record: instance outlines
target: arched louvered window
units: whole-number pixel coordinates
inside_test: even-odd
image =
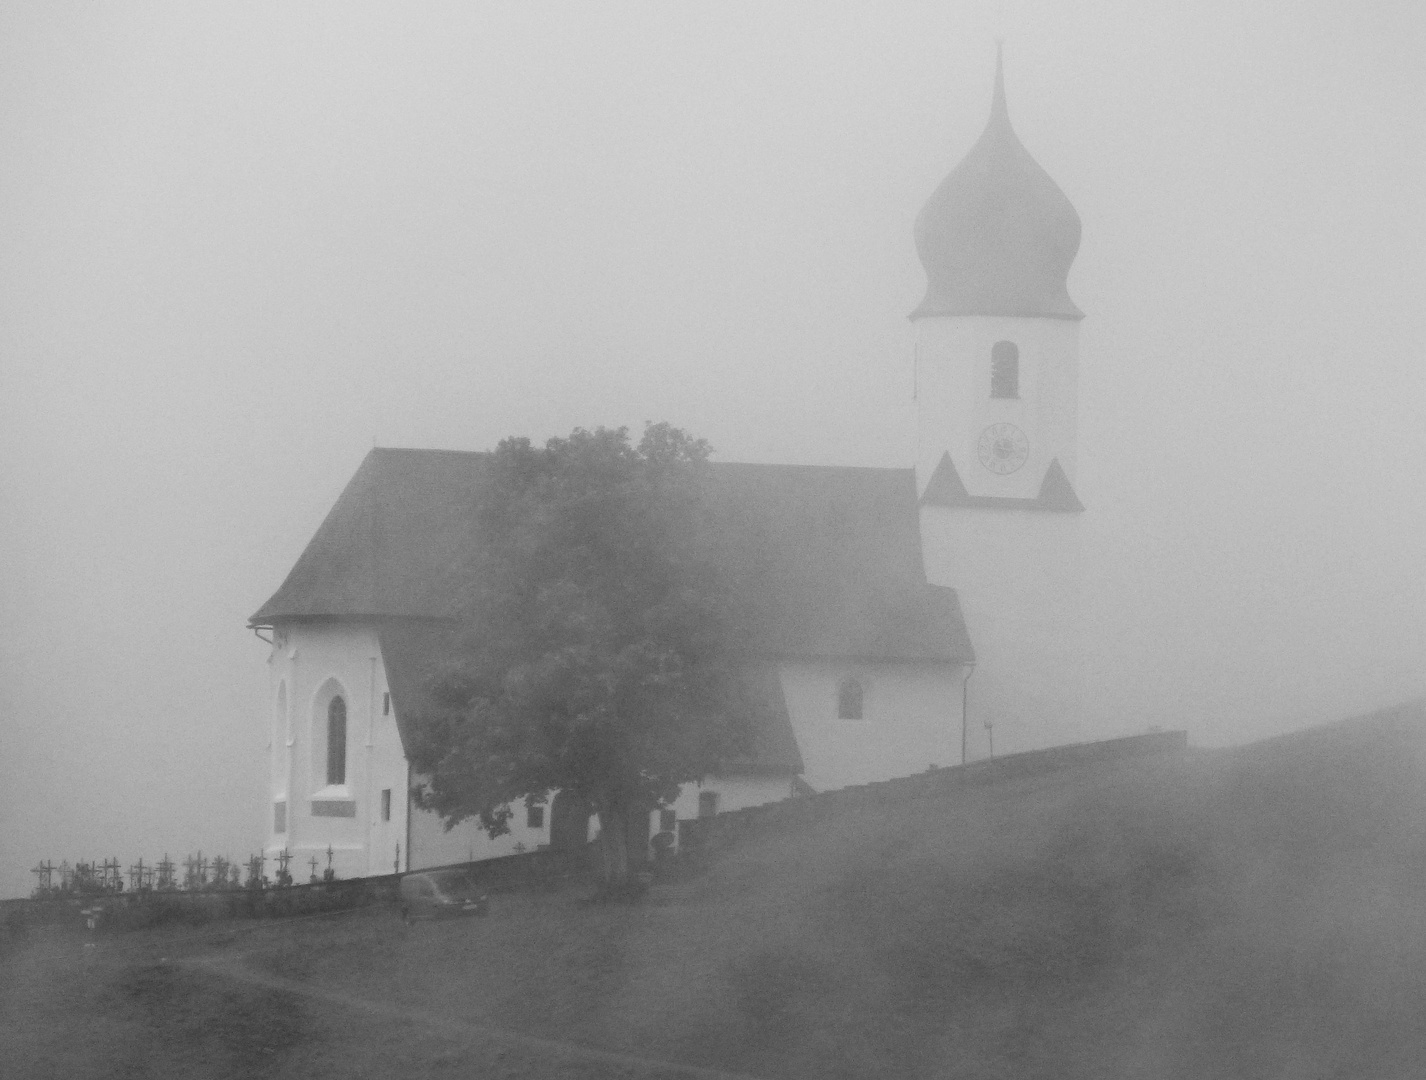
[[[344,697],[334,696],[328,705],[327,728],[327,774],[326,781],[328,785],[345,784],[347,729],[347,713]]]
[[[863,688],[861,682],[852,676],[843,680],[838,686],[838,718],[858,720],[863,719]]]
[[[993,345],[991,359],[991,397],[996,398],[1005,398],[1014,399],[1019,397],[1018,380],[1018,366],[1019,354],[1017,345],[1010,341],[1001,340]]]

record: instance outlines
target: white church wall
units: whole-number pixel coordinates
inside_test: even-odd
[[[526,807],[521,803],[513,805],[514,815],[509,821],[510,833],[492,839],[474,820],[463,821],[447,832],[437,814],[413,807],[411,822],[411,870],[419,869],[508,855],[545,846],[549,841],[550,807],[548,801],[541,809],[539,826],[531,825]]]
[[[1058,319],[968,316],[919,319],[916,324],[916,396],[918,417],[916,463],[918,490],[923,490],[944,453],[949,452],[965,486],[971,495],[1022,498],[1035,498],[1050,462],[1056,458],[1072,481],[1076,473],[1078,321]],[[1028,456],[1022,466],[1007,475],[998,475],[979,465],[978,443],[982,432],[996,423],[1012,423],[1027,435]],[[1019,397],[991,397],[991,352],[998,341],[1013,341],[1019,352]]]
[[[699,782],[684,784],[673,802],[651,812],[649,832],[651,840],[662,830],[664,813],[672,812],[675,822],[699,818],[706,813],[705,796],[712,796],[712,813],[724,813],[784,800],[794,795],[793,778],[789,776],[739,776],[710,776]],[[677,851],[677,843],[669,850]]]
[[[387,689],[374,627],[358,623],[325,621],[290,624],[274,629],[274,644],[269,661],[272,703],[285,693],[287,738],[272,737],[266,854],[271,877],[275,855],[285,848],[293,858],[289,869],[297,882],[308,880],[313,855],[318,859],[317,874],[326,869],[328,846],[332,851],[332,868],[340,878],[389,872],[396,862],[395,844],[405,841],[406,765],[393,715],[383,710]],[[334,695],[341,695],[346,707],[345,783],[334,785],[326,783],[327,706]],[[285,802],[285,832],[276,831],[275,802]],[[381,790],[391,789],[390,821],[382,819]]]
[[[288,778],[290,770],[290,746],[289,735],[290,713],[287,680],[284,674],[273,680],[275,688],[271,695],[271,711],[268,728],[268,790],[271,804],[281,803],[284,817],[288,798]],[[274,818],[273,807],[268,806],[267,827],[270,841],[278,823]]]
[[[516,804],[510,834],[491,840],[474,822],[463,822],[447,833],[436,815],[416,809],[412,818],[412,869],[497,857],[548,845],[550,805],[546,802],[540,827],[530,826],[524,804]],[[700,797],[705,793],[716,795],[716,812],[721,813],[783,800],[793,794],[791,777],[724,776],[706,778],[702,783],[683,784],[677,799],[661,810],[673,810],[678,821],[700,816]],[[660,809],[650,813],[650,837],[660,831]],[[589,825],[590,840],[598,835],[598,817],[592,816]]]
[[[963,667],[954,664],[829,661],[785,661],[779,668],[787,707],[805,766],[803,777],[810,786],[819,791],[914,774],[933,766],[958,764],[960,752]],[[839,719],[838,692],[843,679],[855,676],[863,688],[862,719]]]
[[[386,682],[384,664],[377,660],[375,691],[372,701],[374,715],[367,819],[369,824],[367,863],[369,874],[382,874],[406,869],[409,858],[407,835],[408,791],[408,770],[394,708]]]
[[[509,834],[492,839],[471,820],[446,830],[436,815],[408,805],[409,774],[374,627],[334,621],[281,627],[270,659],[268,860],[286,848],[295,880],[306,881],[315,855],[318,875],[327,865],[327,848],[333,849],[332,867],[340,878],[388,873],[397,868],[418,869],[533,850],[549,842],[549,805],[533,823],[522,803],[515,806]],[[807,766],[806,781],[821,790],[905,775],[958,761],[962,669],[952,664],[809,662],[783,663],[780,670],[793,727]],[[726,776],[684,786],[671,808],[678,819],[698,818],[702,793],[715,794],[717,813],[781,800],[793,795],[791,776]],[[346,782],[336,787],[325,782],[327,703],[340,693],[347,708]],[[855,675],[863,685],[863,720],[837,720],[837,689],[846,676]],[[273,803],[285,802],[285,832],[274,831]],[[383,815],[382,791],[390,791],[389,817]],[[651,835],[660,829],[657,810],[651,817]]]
[[[706,793],[716,796],[716,812],[721,813],[782,800],[792,795],[792,779],[788,776],[711,776],[698,783],[684,784],[676,800],[664,809],[672,809],[679,821],[700,817],[700,797]],[[659,831],[659,818],[656,810],[652,818],[651,834]]]
[[[1083,629],[1084,605],[1079,515],[1021,510],[925,507],[922,511],[923,548],[928,581],[955,586],[978,659],[967,689],[971,759],[986,757],[992,748],[1000,754],[1107,736],[1089,732],[1083,699],[1084,665]]]

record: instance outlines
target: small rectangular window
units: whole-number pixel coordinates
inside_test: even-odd
[[[838,691],[838,718],[858,720],[863,719],[864,697],[864,691],[861,681],[854,677],[848,677],[839,684]]]
[[[388,823],[391,819],[391,788],[381,790],[381,820]]]
[[[660,810],[660,831],[665,832],[672,832],[676,830],[677,822],[676,810],[669,808]]]
[[[534,829],[542,829],[544,826],[544,805],[531,805],[527,807],[527,827]]]
[[[704,791],[699,793],[698,806],[698,817],[705,818],[717,816],[719,797],[717,792],[711,791]]]
[[[273,833],[281,834],[286,832],[286,802],[284,800],[274,802],[274,815],[273,817],[274,823]]]
[[[383,704],[383,715],[390,715],[391,707],[391,696],[389,691],[384,693]]]

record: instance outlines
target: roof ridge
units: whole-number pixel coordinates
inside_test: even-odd
[[[488,450],[466,450],[447,448],[398,447],[375,446],[369,451],[368,456],[376,454],[411,454],[464,456],[468,457],[489,456],[492,452]]]
[[[903,474],[915,471],[913,466],[884,466],[841,464],[821,464],[790,462],[765,462],[713,459],[707,463],[716,467],[727,467],[769,469],[794,469],[798,470]],[[494,451],[486,450],[472,450],[432,447],[414,447],[374,446],[367,455],[445,455],[459,457],[489,457]]]
[[[734,467],[768,469],[786,469],[826,471],[905,474],[914,472],[914,467],[910,466],[827,465],[821,464],[760,462],[717,460],[711,460],[708,464],[721,467]]]

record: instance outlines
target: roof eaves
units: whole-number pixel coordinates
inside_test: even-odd
[[[934,303],[927,299],[906,317],[912,321],[923,318],[942,317],[1042,318],[1069,321],[1082,321],[1086,314],[1071,303],[1071,310],[1053,310],[1038,306],[1028,307],[992,305],[988,306],[947,303]]]

